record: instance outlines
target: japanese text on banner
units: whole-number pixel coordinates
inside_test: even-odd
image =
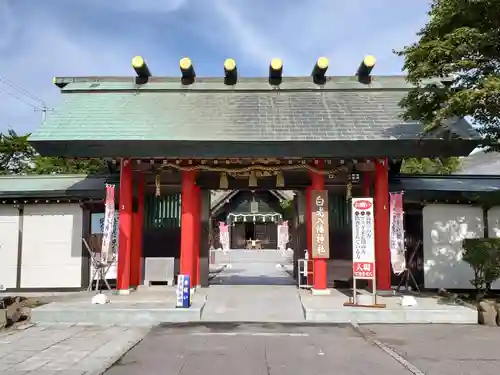
[[[313,258],[329,259],[329,234],[328,211],[328,196],[327,191],[321,190],[313,190],[311,195],[312,219],[312,230],[313,244],[312,252]]]
[[[375,256],[374,235],[373,198],[352,198],[352,225],[353,247],[353,274],[354,278],[371,279],[375,278]]]
[[[403,195],[402,191],[397,193],[390,193],[390,243],[391,263],[393,271],[397,276],[406,270],[406,256],[404,234],[404,222],[403,199]]]

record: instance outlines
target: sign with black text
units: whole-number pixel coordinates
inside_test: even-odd
[[[329,233],[328,210],[328,191],[324,190],[311,190],[312,226],[312,259],[329,259]]]
[[[373,198],[352,198],[352,215],[353,255],[353,277],[356,279],[375,279],[375,254],[374,231],[374,221]]]

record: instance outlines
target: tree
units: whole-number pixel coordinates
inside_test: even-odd
[[[102,172],[104,167],[103,162],[98,159],[83,160],[52,157],[42,157],[38,155],[34,158],[34,167],[31,173],[38,174],[90,174]]]
[[[404,159],[401,169],[401,173],[426,174],[439,174],[443,175],[450,174],[456,171],[460,168],[461,164],[460,158],[452,157],[450,158],[437,158],[433,159],[429,158],[412,158]]]
[[[0,174],[4,175],[9,174],[13,174],[20,175],[29,173],[32,168],[32,163],[35,152],[33,148],[29,145],[28,138],[30,134],[19,136],[13,129],[9,129],[7,134],[0,133]]]
[[[427,131],[431,131],[443,125],[445,120],[455,116],[462,117],[471,116],[480,127],[480,131],[484,136],[484,145],[496,150],[500,148],[500,0],[433,0],[429,14],[430,18],[428,22],[417,34],[420,40],[394,53],[405,58],[403,69],[407,71],[407,80],[417,86],[401,102],[404,112],[403,117],[408,120],[418,120],[424,123]],[[446,84],[437,86],[428,80],[435,78],[447,77]]]
[[[70,159],[54,157],[43,157],[38,154],[29,143],[29,138],[30,134],[20,135],[10,128],[6,134],[0,133],[0,174],[7,175],[48,174],[88,174],[104,172],[104,163],[98,159],[81,160],[77,159]]]

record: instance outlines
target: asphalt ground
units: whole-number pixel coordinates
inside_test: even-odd
[[[220,375],[224,374],[253,375],[287,375],[291,374],[338,375],[401,375],[410,373],[402,364],[365,338],[349,325],[326,325],[263,323],[208,323],[204,324],[164,325],[155,328],[136,346],[106,372],[107,375],[146,374]]]

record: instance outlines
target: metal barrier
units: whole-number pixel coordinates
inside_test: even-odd
[[[304,259],[299,259],[297,260],[298,266],[298,278],[297,276],[298,283],[298,287],[301,288],[307,289],[312,287],[312,285],[308,284],[308,276],[313,274],[313,266],[314,264],[312,260]]]

